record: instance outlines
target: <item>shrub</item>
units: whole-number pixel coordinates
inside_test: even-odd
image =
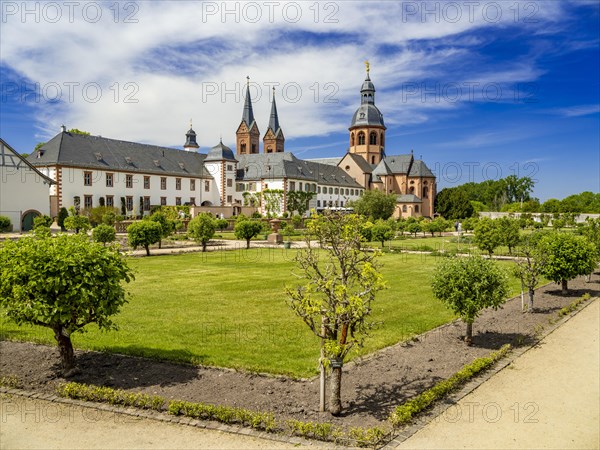
[[[114,242],[116,235],[115,228],[109,225],[101,224],[94,228],[92,232],[92,237],[95,242],[99,242],[105,245],[109,242]]]
[[[41,228],[45,228],[49,229],[53,222],[52,218],[46,215],[41,215],[36,217],[35,217],[33,221],[33,230],[37,230]]]
[[[0,232],[5,231],[6,231],[10,228],[11,224],[10,218],[6,216],[0,216]]]
[[[71,215],[65,219],[64,224],[65,228],[70,231],[74,231],[77,233],[83,232],[87,232],[91,228],[89,220],[87,217],[79,215]]]
[[[163,397],[141,393],[133,393],[118,389],[82,384],[74,382],[60,384],[56,391],[59,396],[69,398],[90,401],[108,403],[114,405],[118,405],[129,406],[160,411],[163,407],[165,403],[165,399]]]
[[[142,220],[144,221],[139,221],[132,224],[127,227],[128,239],[130,245],[135,249],[139,247],[144,247],[148,257],[150,254],[149,246],[160,241],[162,234],[162,229],[160,223],[149,220]]]
[[[65,219],[69,216],[68,210],[64,207],[61,207],[58,214],[57,219],[57,225],[61,227],[61,231],[66,231],[64,224]]]

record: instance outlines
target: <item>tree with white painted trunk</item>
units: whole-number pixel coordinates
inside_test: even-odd
[[[287,300],[290,307],[308,326],[317,337],[321,338],[322,354],[331,371],[329,411],[334,415],[338,415],[342,412],[341,390],[343,362],[352,348],[360,347],[375,323],[368,320],[372,310],[371,305],[377,292],[385,287],[376,261],[381,253],[361,250],[361,231],[365,221],[357,215],[328,214],[323,216],[318,216],[307,223],[306,248],[299,251],[295,259],[300,269],[297,277],[306,282],[302,285],[286,288]]]

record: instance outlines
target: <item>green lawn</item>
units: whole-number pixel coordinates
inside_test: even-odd
[[[298,376],[309,376],[316,373],[319,341],[285,304],[284,286],[295,281],[290,275],[295,266],[291,260],[296,250],[268,249],[256,249],[135,258],[129,260],[137,279],[128,286],[132,296],[117,318],[120,331],[101,332],[94,326],[89,327],[89,332],[75,335],[73,340],[76,347],[211,365]],[[360,353],[368,353],[433,328],[452,319],[453,315],[431,296],[430,275],[438,257],[406,254],[386,254],[381,258],[383,265],[382,272],[390,288],[381,292],[374,305],[374,320],[382,322]],[[19,327],[0,317],[0,338],[54,343],[51,332],[46,328],[26,326]],[[516,293],[518,288],[516,281],[512,279],[512,291]]]

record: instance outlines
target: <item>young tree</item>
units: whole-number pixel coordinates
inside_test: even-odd
[[[511,255],[513,248],[519,244],[520,238],[519,224],[518,220],[507,217],[503,217],[496,220],[494,224],[498,227],[498,231],[500,236],[500,243],[507,246]]]
[[[373,241],[377,241],[381,242],[381,247],[384,248],[384,242],[390,240],[394,238],[395,233],[389,223],[386,221],[380,219],[375,222],[371,228],[371,238]]]
[[[383,281],[376,262],[379,252],[365,252],[361,250],[361,230],[363,226],[363,219],[356,215],[329,214],[317,217],[307,223],[308,235],[313,235],[320,246],[315,247],[313,241],[306,237],[306,248],[298,252],[295,260],[302,272],[297,276],[306,281],[304,285],[286,288],[288,305],[307,325],[316,336],[321,338],[321,358],[336,362],[331,367],[330,394],[329,411],[334,415],[339,415],[342,409],[341,396],[342,368],[344,359],[354,346],[361,346],[373,324],[368,320],[372,310],[371,305],[376,293],[384,287]]]
[[[420,223],[416,221],[415,221],[408,223],[405,230],[414,235],[415,239],[418,232],[422,231],[422,227]]]
[[[141,221],[135,222],[127,227],[128,239],[129,243],[133,248],[134,250],[141,246],[145,248],[147,256],[150,256],[149,246],[160,241],[162,233],[162,229],[159,223],[149,220],[143,220]]]
[[[479,220],[474,230],[474,243],[483,251],[487,251],[491,259],[493,252],[501,243],[501,237],[498,226],[496,224],[492,219],[485,217]]]
[[[161,211],[157,211],[149,217],[150,220],[159,224],[161,228],[161,236],[159,242],[159,250],[162,246],[162,239],[165,239],[170,236],[174,233],[177,225],[176,221],[169,218]]]
[[[216,219],[216,226],[221,232],[225,230],[229,226],[229,222],[228,220],[223,218],[224,219]]]
[[[205,252],[207,243],[212,239],[216,231],[217,221],[210,215],[206,213],[201,213],[189,222],[188,227],[188,235],[191,237],[202,245],[202,252]]]
[[[508,291],[508,283],[506,274],[501,270],[493,260],[485,259],[479,256],[471,256],[464,258],[452,258],[444,259],[435,269],[432,285],[434,296],[443,302],[458,315],[467,325],[465,341],[469,346],[472,341],[472,325],[481,310],[488,307],[498,308],[505,302]]]
[[[243,219],[240,215],[237,220],[234,229],[234,233],[237,239],[246,239],[246,249],[250,249],[250,243],[251,239],[259,234],[262,230],[262,226],[260,222],[254,220],[250,220],[244,217]]]
[[[70,231],[74,231],[78,234],[82,232],[85,233],[91,228],[91,226],[88,218],[84,216],[76,214],[74,214],[64,219],[64,225],[66,229]]]
[[[0,248],[0,304],[6,311],[7,316],[20,325],[26,323],[51,328],[59,348],[62,366],[67,376],[73,370],[75,361],[71,338],[71,334],[83,330],[87,324],[96,323],[100,329],[116,329],[111,317],[119,312],[126,299],[122,281],[128,282],[134,278],[125,261],[116,250],[89,242],[86,236],[61,234],[55,237],[25,237],[15,241],[6,241]]]
[[[549,279],[557,283],[561,283],[563,296],[568,293],[568,281],[580,275],[586,275],[592,272],[597,265],[598,261],[596,249],[593,245],[584,238],[570,233],[553,232],[545,235],[539,242],[540,251],[543,251],[547,256],[547,260],[542,273]]]
[[[381,219],[385,220],[392,216],[396,206],[396,194],[386,194],[378,190],[372,190],[370,191],[366,191],[358,200],[354,201],[351,205],[356,213],[368,218],[375,220]]]
[[[92,239],[96,242],[102,243],[105,247],[107,242],[112,242],[115,240],[116,234],[115,230],[113,226],[105,225],[106,224],[101,224],[92,230]]]
[[[45,228],[49,230],[53,222],[52,218],[46,215],[41,215],[36,217],[35,217],[33,221],[33,229],[36,230],[40,228]]]
[[[529,313],[533,312],[535,290],[539,283],[547,258],[546,254],[535,244],[537,240],[536,236],[531,236],[522,241],[522,245],[518,249],[518,253],[519,259],[516,260],[513,270],[514,275],[521,280],[522,292],[526,287],[528,294],[528,307],[527,309]]]

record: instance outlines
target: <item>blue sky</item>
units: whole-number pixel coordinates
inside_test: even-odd
[[[585,191],[600,192],[600,1],[578,1],[376,2],[94,2],[1,2],[0,51],[0,136],[20,152],[30,152],[37,142],[51,139],[63,124],[107,137],[181,148],[191,118],[203,152],[220,141],[234,147],[235,132],[241,117],[246,76],[250,76],[255,115],[262,135],[268,123],[271,87],[275,85],[281,125],[286,137],[286,148],[305,158],[340,156],[347,150],[349,122],[359,103],[359,90],[365,75],[364,60],[371,61],[371,77],[377,89],[376,101],[388,126],[386,148],[388,155],[415,151],[437,174],[440,188],[514,174],[536,179],[535,196],[543,200]]]

